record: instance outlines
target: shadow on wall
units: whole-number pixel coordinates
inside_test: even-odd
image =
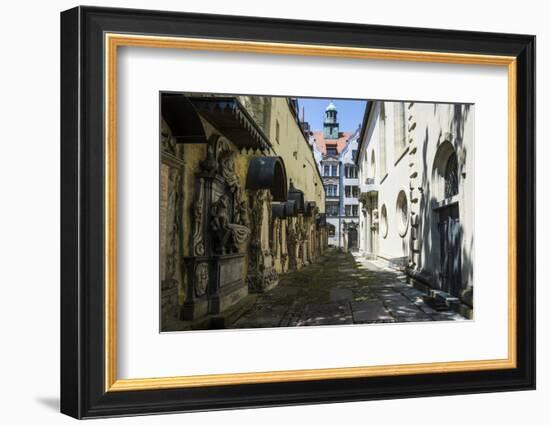
[[[432,178],[435,164],[428,163],[427,150],[429,139],[428,127],[426,127],[423,143],[422,156],[422,165],[423,169],[421,186],[424,190],[423,196],[420,197],[420,209],[422,216],[419,225],[418,233],[421,237],[421,267],[419,271],[428,269],[433,271],[430,276],[425,276],[435,289],[442,289],[438,274],[441,270],[442,254],[450,254],[441,252],[441,243],[438,224],[440,220],[439,214],[434,208],[438,203]],[[473,295],[467,288],[468,282],[473,282],[473,235],[468,240],[464,239],[463,217],[459,217],[458,231],[461,236],[461,297],[464,302],[473,306]],[[453,145],[459,159],[458,179],[462,178],[461,168],[466,158],[466,148],[463,141],[465,122],[470,112],[470,105],[458,105],[452,105],[451,132],[454,136]],[[441,131],[437,141],[436,150],[448,139]],[[436,114],[438,105],[434,105],[434,114]]]
[[[401,239],[402,251],[404,257],[408,257],[409,253],[409,238],[406,237],[402,237]],[[409,227],[409,232],[411,232],[411,230]],[[410,228],[410,225],[409,226]]]

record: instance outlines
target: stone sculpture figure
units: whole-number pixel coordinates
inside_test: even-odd
[[[288,266],[290,270],[298,270],[298,263],[297,259],[298,253],[299,235],[296,226],[294,217],[287,220],[287,233],[288,255]]]
[[[227,194],[222,194],[212,208],[212,216],[210,225],[215,237],[214,249],[220,254],[233,253],[239,252],[239,245],[243,243],[247,240],[250,233],[249,228],[241,224],[230,222],[229,210],[230,206],[229,198]]]
[[[248,206],[248,203],[245,199],[238,204],[236,222],[241,225],[246,226],[244,227],[250,228],[250,220],[249,218],[250,210]]]
[[[207,155],[206,159],[200,162],[200,166],[201,170],[209,174],[214,173],[217,169],[218,165],[215,154],[215,146],[213,143],[209,143],[207,149]]]
[[[195,292],[196,296],[201,296],[205,294],[207,290],[209,277],[208,272],[208,265],[205,263],[201,263],[197,265],[195,273]]]
[[[194,230],[191,241],[192,248],[194,255],[201,256],[205,254],[205,247],[203,237],[202,227],[203,223],[203,207],[204,179],[200,177],[198,187],[198,193],[195,201],[193,207],[194,226]]]
[[[169,126],[163,118],[161,121],[161,146],[163,151],[168,152],[175,155],[176,153],[176,143]]]
[[[227,152],[223,152],[221,156],[220,163],[220,170],[223,177],[231,193],[236,193],[239,191],[240,187],[239,179],[235,171],[235,167],[234,158],[235,153],[232,151]]]

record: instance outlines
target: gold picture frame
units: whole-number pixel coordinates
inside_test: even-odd
[[[105,33],[105,69],[107,82],[105,90],[107,126],[105,135],[107,172],[105,192],[106,215],[105,238],[106,242],[105,309],[106,342],[105,360],[106,366],[105,391],[164,389],[186,387],[242,384],[361,377],[368,377],[428,373],[489,370],[514,368],[516,364],[515,338],[516,334],[516,276],[515,272],[516,222],[516,137],[515,130],[516,104],[516,58],[511,56],[499,56],[419,51],[287,44],[244,41],[201,39]],[[116,75],[117,52],[119,47],[138,47],[274,54],[403,61],[495,66],[506,67],[508,75],[508,220],[509,236],[508,269],[508,359],[503,359],[380,366],[316,369],[171,377],[165,378],[117,379],[116,370],[116,121]]]

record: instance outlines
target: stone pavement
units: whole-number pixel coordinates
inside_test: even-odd
[[[424,302],[422,292],[410,286],[404,273],[384,267],[380,262],[367,260],[351,254],[331,250],[316,263],[297,271],[281,275],[279,285],[267,293],[259,294],[254,305],[230,325],[225,324],[227,328],[247,328],[382,323],[452,320],[465,320],[461,315],[452,311],[437,311]]]

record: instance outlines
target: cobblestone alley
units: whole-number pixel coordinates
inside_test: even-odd
[[[452,311],[437,311],[426,303],[423,298],[423,293],[407,284],[405,275],[398,271],[384,267],[380,262],[366,260],[348,253],[342,253],[331,250],[316,263],[309,266],[302,270],[281,275],[279,285],[271,291],[257,296],[255,303],[231,324],[225,327],[232,328],[249,328],[324,325],[406,322],[441,320],[465,320],[461,315]]]

